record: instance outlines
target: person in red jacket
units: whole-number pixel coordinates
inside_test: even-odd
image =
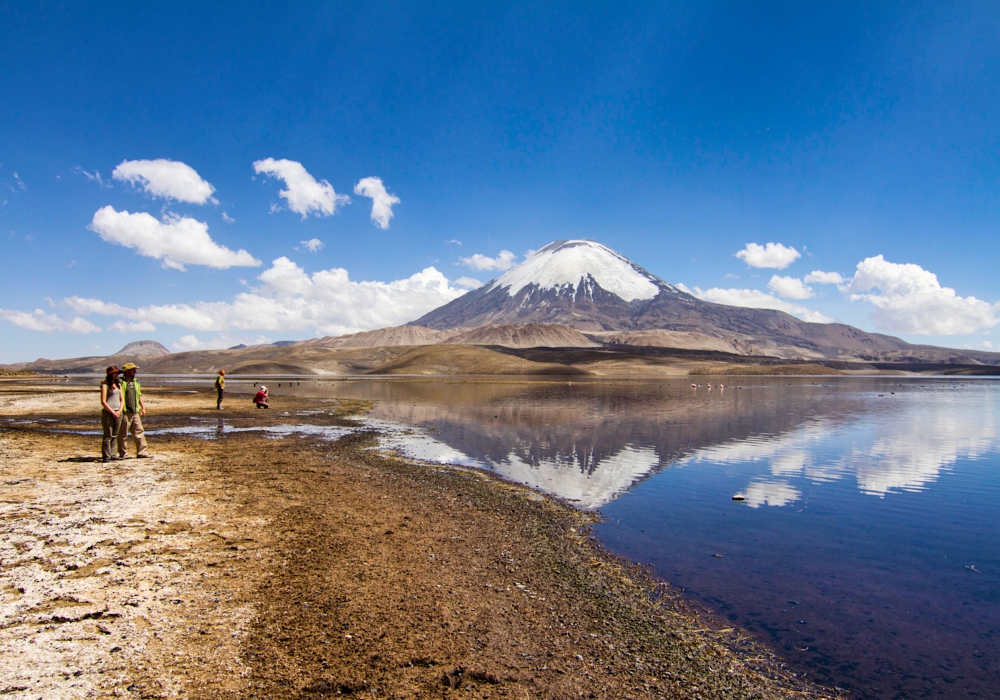
[[[267,409],[269,400],[268,390],[267,387],[262,385],[253,399],[253,401],[258,409],[263,408]]]

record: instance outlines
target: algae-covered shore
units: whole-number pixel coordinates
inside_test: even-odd
[[[378,436],[359,425],[366,403],[281,397],[270,411],[258,411],[242,396],[217,411],[209,393],[148,390],[146,427],[154,459],[100,463],[98,427],[96,391],[44,385],[0,388],[0,516],[0,693],[12,698],[129,697],[188,697],[305,698],[344,695],[357,697],[608,698],[747,698],[830,697],[801,680],[752,639],[690,608],[670,586],[603,552],[587,534],[594,517],[477,471],[422,464],[374,451]]]

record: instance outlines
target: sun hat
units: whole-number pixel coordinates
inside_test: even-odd
[[[124,365],[123,364],[122,371],[134,370],[138,370],[139,368],[138,366],[133,363],[129,362]]]
[[[261,391],[265,391],[264,392],[268,391],[266,386],[262,385],[261,386]]]
[[[106,368],[106,374],[116,373],[120,372],[119,368],[114,365],[112,365]]]

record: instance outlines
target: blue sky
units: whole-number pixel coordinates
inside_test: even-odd
[[[111,353],[133,339],[154,338],[173,350],[335,334],[405,322],[487,280],[553,239],[588,237],[605,243],[661,277],[714,301],[779,306],[808,319],[832,319],[926,343],[1000,349],[996,236],[999,224],[1000,13],[995,3],[418,3],[160,4],[151,8],[48,2],[0,4],[0,229],[5,273],[0,288],[0,362]]]

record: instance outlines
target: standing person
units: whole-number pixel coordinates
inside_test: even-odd
[[[118,453],[120,458],[126,458],[126,441],[128,433],[131,430],[137,453],[136,458],[148,458],[147,443],[145,439],[141,419],[146,413],[142,395],[141,384],[134,378],[139,367],[132,363],[126,363],[122,369],[125,373],[122,388],[124,405],[122,426],[118,434]]]
[[[122,427],[122,392],[119,377],[119,369],[113,365],[107,368],[105,380],[100,384],[102,412],[101,416],[102,432],[102,461],[106,463],[115,459],[114,453],[116,440]]]
[[[225,385],[225,370],[221,368],[215,381],[215,387],[217,391],[217,409],[221,411]]]

